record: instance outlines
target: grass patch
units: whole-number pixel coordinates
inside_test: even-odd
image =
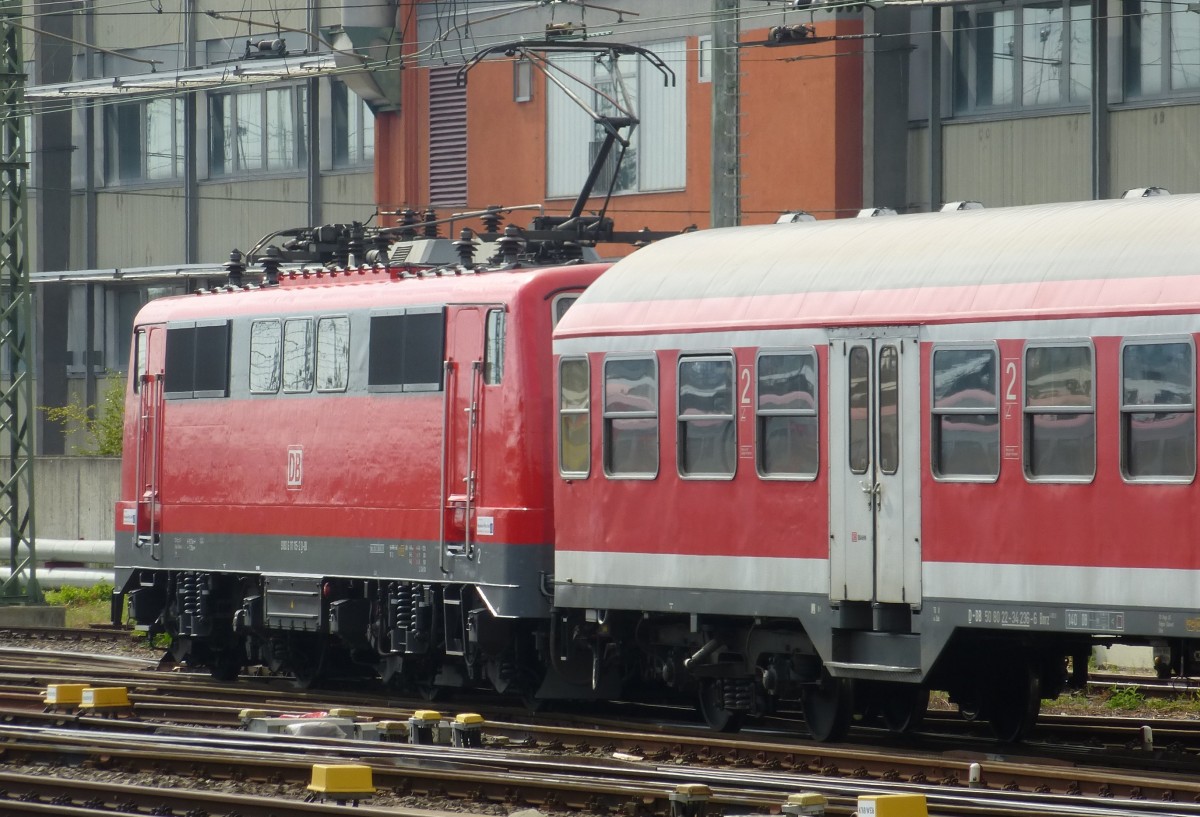
[[[66,607],[66,626],[70,628],[81,628],[96,624],[109,624],[111,616],[111,598],[113,586],[107,583],[101,583],[91,588],[64,587],[57,590],[49,590],[44,593],[46,604]]]

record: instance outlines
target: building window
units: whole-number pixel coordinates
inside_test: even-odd
[[[1124,0],[1124,82],[1126,95],[1133,97],[1157,96],[1172,91],[1195,91],[1200,85],[1200,15],[1186,8],[1144,0]]]
[[[335,167],[344,167],[369,164],[374,156],[374,115],[364,100],[342,82],[334,80],[330,83],[331,93],[333,159]]]
[[[730,478],[735,474],[736,458],[736,431],[734,409],[734,368],[732,355],[681,358],[678,370],[677,451],[679,474],[689,477]]]
[[[1195,372],[1193,345],[1189,340],[1171,342],[1130,341],[1122,348],[1121,369],[1122,396],[1121,411],[1121,463],[1123,475],[1129,480],[1166,481],[1191,481],[1195,475],[1196,449]]]
[[[994,110],[1089,104],[1091,84],[1091,8],[1089,3],[1067,0],[1047,5],[1031,5],[1018,8],[962,8],[954,12],[955,77],[954,81],[955,109],[958,114]]]
[[[338,392],[345,391],[348,385],[350,358],[350,325],[349,318],[343,317],[323,317],[318,320],[316,344],[316,378],[317,390],[321,392]]]
[[[995,348],[956,348],[934,349],[932,361],[933,395],[932,408],[931,464],[935,477],[942,479],[965,480],[994,480],[999,474],[1000,429],[997,367],[998,356]]]
[[[654,357],[614,358],[606,359],[604,366],[604,431],[605,471],[609,476],[651,478],[657,474],[659,457],[657,365]]]
[[[702,36],[698,38],[698,82],[703,83],[709,83],[712,79],[712,66],[713,40],[712,36]]]
[[[757,465],[760,476],[771,478],[815,478],[818,468],[819,454],[817,399],[817,360],[814,352],[763,352],[758,356],[756,385]]]
[[[278,320],[253,321],[251,329],[249,376],[249,386],[251,393],[276,393],[280,385],[280,365],[282,345],[281,334],[281,326]]]
[[[1028,346],[1025,357],[1024,461],[1027,475],[1032,479],[1056,481],[1088,481],[1095,475],[1095,409],[1093,351],[1089,343]]]
[[[586,477],[590,470],[590,374],[588,360],[584,358],[563,358],[559,365],[559,462],[560,474],[565,477]]]
[[[164,98],[158,99],[109,105],[104,110],[105,133],[104,172],[106,181],[111,184],[138,181],[178,179],[184,175],[184,125],[182,100]]]
[[[532,100],[533,92],[533,66],[531,61],[527,59],[518,59],[513,64],[513,90],[515,102],[527,102]]]
[[[596,196],[604,196],[613,182],[615,192],[632,193],[682,189],[686,182],[686,94],[687,58],[686,43],[682,40],[648,46],[675,72],[676,85],[667,84],[661,72],[641,59],[627,56],[618,60],[619,74],[640,124],[631,131],[622,127],[619,132],[631,142],[620,164],[616,164],[621,145],[615,144],[592,192]],[[560,88],[548,82],[546,95],[548,137],[547,190],[548,197],[573,197],[579,194],[604,141],[604,130]],[[592,55],[557,55],[552,59],[550,71],[574,93],[602,115],[618,114],[610,99],[623,100],[619,91],[618,74],[608,60],[597,61]]]
[[[209,94],[209,175],[213,177],[241,173],[284,171],[302,167],[307,160],[307,94],[303,85],[289,87]]]

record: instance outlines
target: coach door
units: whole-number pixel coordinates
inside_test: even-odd
[[[161,555],[160,530],[162,443],[162,420],[166,329],[161,326],[149,326],[138,329],[135,336],[136,375],[134,385],[138,398],[138,407],[135,461],[135,497],[137,502],[134,542],[140,555],[139,564],[158,561]]]
[[[487,317],[492,305],[485,304],[451,305],[447,308],[447,328],[445,366],[445,409],[443,447],[443,513],[442,554],[473,557],[476,520],[476,507],[479,497],[480,434],[483,412],[483,394]]]
[[[919,419],[919,351],[915,328],[901,328],[849,331],[833,336],[830,357],[830,472],[831,484],[830,555],[830,599],[836,601],[915,605],[921,602]]]

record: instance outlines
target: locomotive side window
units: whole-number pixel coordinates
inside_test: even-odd
[[[442,389],[442,375],[444,355],[444,320],[442,307],[431,307],[376,314],[371,316],[368,361],[368,390],[375,392],[424,391],[437,391]]]
[[[250,392],[259,394],[276,393],[280,385],[280,364],[282,344],[280,322],[276,320],[253,321],[251,329],[249,382]]]
[[[1024,459],[1026,473],[1030,478],[1057,481],[1086,481],[1095,475],[1095,409],[1093,351],[1089,343],[1077,343],[1069,345],[1040,345],[1027,347],[1025,358]]]
[[[500,383],[503,377],[504,357],[506,338],[506,323],[504,309],[490,309],[487,314],[485,335],[486,335],[484,363],[484,382],[488,385],[496,385]]]
[[[605,471],[609,476],[651,478],[657,475],[659,454],[657,369],[655,357],[638,358],[607,358],[604,364],[604,441]]]
[[[316,353],[316,378],[317,390],[321,392],[336,392],[345,391],[347,387],[350,362],[349,354],[350,346],[350,326],[349,317],[321,317],[317,324]]]
[[[210,397],[224,397],[228,395],[230,338],[228,321],[168,326],[166,339],[165,396],[172,399]]]
[[[763,353],[759,355],[757,363],[757,464],[760,476],[815,479],[819,461],[817,398],[817,359],[814,352]]]
[[[590,374],[588,360],[584,358],[563,358],[559,365],[559,460],[560,474],[565,477],[586,477],[590,470]]]
[[[313,357],[313,320],[310,318],[285,320],[283,338],[283,367],[282,384],[284,393],[306,393],[312,390],[314,374]]]
[[[734,418],[734,367],[731,355],[680,358],[678,370],[678,438],[677,451],[679,474],[690,477],[729,478],[734,475],[736,462],[736,432]]]
[[[1194,349],[1190,341],[1170,342],[1129,341],[1123,346],[1121,360],[1121,467],[1125,479],[1143,481],[1192,481],[1196,468],[1196,430]]]
[[[932,358],[932,375],[933,385],[932,412],[931,463],[934,475],[940,479],[993,479],[998,477],[1000,464],[999,379],[997,375],[998,355],[995,348],[955,348],[935,348]]]

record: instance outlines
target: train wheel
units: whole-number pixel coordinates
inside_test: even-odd
[[[741,728],[744,712],[725,709],[723,686],[719,679],[703,679],[700,683],[698,706],[700,712],[708,726],[714,731],[726,733],[736,732]]]
[[[806,687],[803,696],[803,712],[811,735],[817,742],[828,742],[841,740],[847,734],[853,713],[853,685],[850,679],[833,678],[824,670],[821,679],[817,684]]]
[[[1040,675],[1029,663],[1015,658],[1011,662],[1000,665],[991,677],[986,716],[996,737],[1003,742],[1019,742],[1035,725],[1040,709],[1041,690]]]
[[[928,688],[920,685],[907,686],[891,685],[880,702],[880,713],[889,731],[898,734],[905,734],[917,731],[921,728],[928,707],[930,694]]]
[[[216,681],[233,681],[238,678],[242,665],[241,651],[237,647],[213,652],[209,659],[208,664],[210,676]]]

